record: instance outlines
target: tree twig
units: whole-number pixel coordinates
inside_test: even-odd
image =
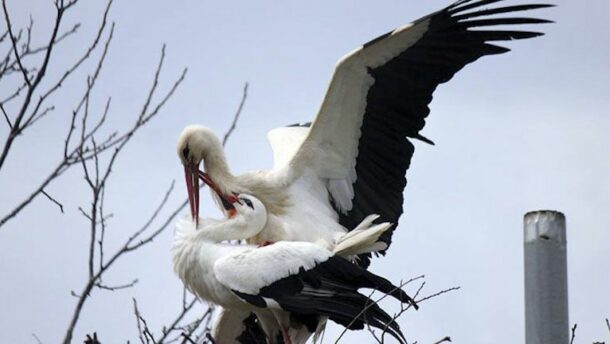
[[[64,208],[62,204],[54,198],[47,193],[46,191],[42,190],[41,189],[41,193],[58,206],[62,214],[63,212],[64,214]]]
[[[32,83],[28,77],[26,71],[24,74],[25,81],[29,87],[22,105],[13,123],[13,129],[9,132],[1,153],[0,154],[0,168],[1,170],[7,157],[15,138],[21,133],[21,123],[29,107],[33,95],[46,73],[49,61],[52,54],[53,48],[64,13],[67,7],[58,6],[55,22],[52,31],[51,37],[45,53],[44,55],[42,64]],[[6,7],[6,0],[3,0],[3,7],[7,24],[9,23],[9,16]],[[13,40],[13,47],[16,55],[18,56],[18,52],[16,48],[16,42]],[[22,73],[24,70],[23,65],[19,62]],[[12,41],[14,36],[10,33],[11,29],[8,30]]]
[[[334,343],[337,344],[347,331],[355,322],[362,315],[371,307],[376,304],[377,304],[384,299],[389,296],[392,292],[397,290],[414,281],[421,279],[425,277],[424,275],[421,275],[410,279],[404,282],[402,282],[393,290],[389,293],[385,294],[376,300],[372,300],[369,295],[369,299],[370,303],[366,304],[365,306],[352,320],[343,330],[337,338]]]
[[[27,71],[23,65],[21,59],[17,46],[17,41],[13,32],[9,14],[6,5],[6,0],[2,0],[2,5],[5,19],[7,26],[7,31],[12,43],[12,48],[17,62],[20,70],[23,75],[24,80],[27,84],[29,88],[32,88],[32,85],[27,74]]]
[[[452,342],[451,338],[448,336],[445,337],[438,341],[433,344],[440,344],[446,342]]]
[[[222,141],[222,145],[225,146],[229,138],[235,129],[247,97],[248,88],[249,84],[246,82],[244,85],[243,90],[242,97],[237,110],[234,115],[231,125],[225,134]]]

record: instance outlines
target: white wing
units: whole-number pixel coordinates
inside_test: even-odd
[[[298,273],[300,269],[311,270],[317,263],[327,260],[333,253],[316,244],[304,242],[278,242],[268,246],[256,248],[225,257],[217,261],[214,266],[214,271],[218,280],[229,289],[248,294],[257,294],[260,289],[288,276]]]
[[[285,167],[292,158],[305,139],[309,131],[309,126],[289,126],[274,129],[268,132],[267,138],[272,148],[273,152],[274,165],[273,168],[278,169]]]
[[[471,30],[496,25],[533,24],[549,22],[544,20],[528,18],[494,18],[489,16],[546,7],[550,5],[522,5],[472,11],[492,2],[484,0],[461,0],[446,8],[381,36],[350,53],[339,61],[324,99],[307,137],[286,169],[286,174],[295,178],[317,176],[319,184],[326,188],[331,197],[331,203],[339,215],[340,224],[351,230],[369,214],[381,214],[380,220],[397,224],[403,209],[403,190],[406,185],[405,173],[409,166],[414,147],[407,137],[432,143],[419,133],[424,126],[433,92],[439,84],[446,82],[460,69],[482,56],[503,53],[509,49],[487,43],[494,41],[529,38],[541,35],[535,32],[495,30]],[[382,238],[389,246],[392,230],[383,234]]]

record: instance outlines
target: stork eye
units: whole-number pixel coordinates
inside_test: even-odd
[[[248,199],[244,198],[240,198],[247,206],[254,210],[254,208],[252,202]]]
[[[185,159],[188,160],[188,155],[189,157],[190,150],[188,146],[188,145],[187,143],[185,147],[182,151],[182,153]]]

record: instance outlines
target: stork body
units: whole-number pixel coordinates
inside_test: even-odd
[[[204,219],[197,227],[188,220],[184,219],[179,222],[176,228],[172,250],[173,254],[174,270],[183,281],[189,290],[202,299],[230,308],[236,308],[246,310],[251,310],[240,299],[218,280],[214,267],[217,262],[228,256],[248,251],[251,247],[220,242],[227,240],[240,240],[258,233],[263,227],[265,223],[265,207],[254,198],[249,198],[249,202],[257,202],[256,212],[245,204],[237,205],[239,215],[229,220]]]
[[[264,331],[266,337],[277,338],[280,334],[281,328],[273,323],[274,318],[264,312],[253,313],[242,309],[222,309],[217,318],[212,328],[214,338],[242,338],[234,343],[266,343],[260,340],[261,335]],[[380,236],[391,227],[390,223],[373,224],[380,217],[377,215],[370,215],[357,227],[348,233],[341,236],[332,250],[333,254],[351,261],[357,260],[359,255],[378,251],[386,248],[385,243],[379,241]],[[325,329],[327,317],[316,317],[317,326],[307,326],[292,318],[291,324],[286,330],[292,344],[305,344],[314,332],[318,338]],[[288,321],[285,314],[279,316]],[[259,324],[264,328],[256,328]],[[260,318],[257,324],[256,317]],[[417,305],[413,303],[417,310]]]
[[[305,242],[280,242],[264,247],[225,244],[220,241],[241,239],[254,235],[264,227],[267,213],[262,203],[252,196],[240,195],[241,204],[235,204],[235,213],[232,218],[224,220],[202,220],[199,225],[185,219],[178,223],[173,246],[174,268],[189,290],[199,297],[228,309],[236,310],[237,316],[255,312],[273,344],[278,324],[286,344],[291,342],[288,329],[295,320],[307,328],[304,337],[315,331],[322,317],[327,317],[336,322],[351,329],[362,329],[365,323],[381,329],[386,329],[402,343],[404,339],[397,324],[378,305],[368,305],[369,299],[357,291],[361,288],[369,288],[383,292],[403,302],[414,302],[408,295],[388,281],[365,270],[319,245]],[[362,238],[371,236],[362,233],[369,231],[377,234],[372,236],[374,242],[389,225],[385,224],[370,227],[372,217],[351,235]],[[353,237],[347,237],[339,253],[347,254],[360,252],[366,245],[354,245],[353,242],[367,243],[365,239],[348,241]],[[227,333],[218,329],[217,333]]]

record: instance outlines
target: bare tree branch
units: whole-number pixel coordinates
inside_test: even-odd
[[[445,337],[438,341],[433,344],[440,344],[446,342],[452,342],[451,338],[448,336]]]
[[[71,120],[70,130],[66,139],[64,149],[64,155],[57,165],[33,192],[20,203],[10,212],[0,219],[0,227],[19,213],[39,195],[45,193],[45,188],[52,182],[60,176],[71,167],[79,162],[83,157],[80,153],[86,143],[87,139],[91,138],[99,128],[105,119],[105,115],[108,110],[108,105],[105,111],[104,115],[98,124],[81,141],[68,155],[68,152],[72,133],[75,128],[75,121],[83,103],[88,99],[95,82],[98,77],[107,54],[108,48],[113,36],[114,24],[111,28],[102,53],[92,77],[88,79],[85,93],[74,111]],[[87,59],[98,44],[105,27],[108,13],[112,0],[110,0],[106,7],[100,27],[94,41],[85,54],[64,75],[55,85],[40,98],[33,111],[21,125],[20,123],[24,117],[29,104],[32,93],[32,89],[37,83],[32,84],[28,91],[28,94],[17,118],[11,127],[0,161],[0,168],[9,151],[14,138],[18,135],[25,129],[33,124],[53,110],[53,106],[47,108],[41,112],[38,112],[45,99],[83,62]],[[93,157],[92,152],[88,151],[84,158],[89,159]],[[60,14],[64,12],[66,7],[60,7],[60,13],[57,20],[61,20]],[[59,38],[68,36],[71,31],[69,31]],[[47,51],[47,58],[50,53],[51,47]],[[111,147],[103,147],[100,152],[109,148]],[[85,122],[87,116],[83,116]],[[7,121],[10,116],[6,115]],[[54,44],[52,39],[50,45]]]
[[[246,82],[244,85],[242,97],[237,110],[234,115],[234,117],[230,127],[223,137],[222,145],[225,146],[229,138],[235,129],[236,127],[237,122],[242,111],[244,105],[247,98],[247,93],[249,84]]]
[[[574,343],[575,335],[577,327],[577,326],[576,322],[573,327],[571,329],[571,335],[570,344],[573,344]]]
[[[138,329],[140,334],[140,339],[142,343],[152,343],[156,344],[159,343],[155,340],[153,335],[149,329],[146,321],[141,315],[138,308],[136,299],[133,298],[134,313],[136,317]]]
[[[60,209],[61,213],[64,213],[64,209],[63,205],[47,193],[46,191],[42,190],[41,193],[45,196],[51,201],[57,205]]]
[[[121,285],[114,286],[110,286],[99,283],[95,283],[95,287],[106,290],[111,291],[115,291],[123,289],[131,288],[132,287],[140,281],[138,279],[134,279],[129,283]]]
[[[39,337],[34,333],[32,333],[32,337],[34,338],[37,343],[38,344],[43,344]]]
[[[367,323],[367,329],[377,343],[381,344],[385,343],[385,334],[386,334],[390,324],[397,321],[403,314],[412,308],[412,304],[408,303],[400,303],[400,311],[398,312],[392,317],[391,321],[385,324],[385,328],[381,330],[381,336],[378,336],[372,328]],[[417,298],[423,289],[426,283],[423,281],[418,288],[413,296],[413,298],[417,304],[421,304],[423,302],[449,292],[459,290],[461,287],[453,287],[442,290],[418,299]],[[373,292],[369,297],[369,301],[360,313],[354,317],[354,318],[344,329],[334,343],[337,344],[354,322],[372,306],[379,303],[390,294],[385,294],[376,300],[372,300]],[[396,289],[401,289],[405,286],[413,282],[424,278],[424,275],[420,275],[403,282],[402,280]],[[451,341],[449,337],[448,337],[444,337],[439,343],[445,342],[447,338]]]
[[[23,65],[21,59],[17,46],[17,41],[13,32],[9,14],[6,5],[6,0],[2,0],[2,4],[5,20],[6,21],[8,34],[11,40],[12,44],[13,51],[17,62],[19,66],[19,69],[23,75],[25,81],[30,88],[32,88],[32,85],[27,74],[27,71]]]
[[[347,331],[361,315],[365,314],[369,308],[375,304],[377,304],[391,294],[394,290],[400,289],[406,285],[411,283],[414,281],[421,279],[425,277],[423,274],[419,276],[415,277],[408,280],[399,284],[396,289],[393,290],[389,293],[385,294],[377,300],[372,300],[371,298],[373,294],[370,295],[369,298],[370,303],[366,304],[366,305],[352,320],[344,329],[334,342],[335,344],[339,343],[340,340]],[[410,308],[410,304],[408,307]]]
[[[33,82],[30,81],[21,62],[19,62],[19,67],[24,74],[24,78],[29,87],[20,110],[13,123],[13,127],[9,133],[0,155],[0,168],[1,170],[10,150],[15,138],[20,134],[22,128],[21,123],[29,107],[33,95],[44,76],[45,76],[47,68],[57,36],[59,27],[61,23],[64,14],[68,7],[57,6],[57,12],[55,22],[49,43],[45,52],[42,64],[35,76]],[[19,55],[16,46],[16,41],[14,41],[14,37],[11,33],[8,11],[6,9],[6,0],[3,0],[3,7],[6,21],[9,28],[9,34],[13,43],[13,48],[17,57]]]
[[[2,103],[0,103],[0,110],[1,110],[8,125],[11,130],[13,129],[13,126],[7,113],[6,112]]]
[[[8,30],[0,33],[0,42],[6,41],[10,48],[6,56],[0,56],[0,79],[11,74],[23,76],[3,96],[0,107],[8,127],[8,135],[0,151],[0,171],[9,156],[19,135],[42,120],[54,116],[53,97],[66,81],[90,59],[96,59],[93,69],[86,77],[83,93],[77,93],[66,132],[59,137],[64,145],[60,158],[52,167],[47,176],[33,186],[33,190],[9,212],[0,218],[0,227],[15,217],[37,197],[43,195],[65,212],[63,204],[47,192],[49,186],[73,166],[81,166],[86,184],[91,192],[91,203],[85,207],[77,207],[89,226],[89,244],[87,248],[87,277],[79,293],[71,291],[71,295],[77,299],[63,338],[63,344],[71,343],[85,305],[94,290],[116,291],[132,287],[139,281],[136,277],[128,283],[110,284],[104,280],[107,272],[128,253],[136,251],[153,241],[166,230],[186,205],[187,201],[181,203],[160,222],[159,217],[166,207],[174,186],[173,181],[161,201],[141,228],[137,229],[122,245],[110,250],[105,243],[108,221],[113,215],[105,208],[105,190],[118,157],[137,132],[158,114],[182,83],[187,72],[186,67],[168,90],[161,92],[161,80],[165,57],[165,45],[161,50],[161,56],[150,88],[145,96],[143,104],[130,128],[113,131],[105,137],[99,134],[110,111],[111,97],[107,99],[104,109],[98,114],[93,108],[95,86],[109,51],[115,25],[108,25],[108,16],[113,0],[108,0],[96,32],[84,52],[66,67],[56,80],[48,80],[47,69],[57,50],[56,44],[79,31],[80,23],[75,24],[65,31],[61,27],[66,13],[78,0],[55,0],[56,16],[46,45],[32,47],[35,20],[31,17],[28,25],[14,33],[5,0],[1,0]],[[142,340],[147,343],[168,343],[182,341],[208,342],[213,307],[209,308],[198,317],[190,316],[198,301],[194,298],[187,301],[185,296],[180,313],[162,331],[158,341],[137,308],[135,298],[134,305]],[[247,96],[248,83],[245,83],[242,97],[230,128],[224,137],[223,145],[235,129]],[[86,336],[90,343],[98,343],[96,333]],[[9,101],[14,107],[4,107]],[[34,54],[41,59],[33,60]]]

